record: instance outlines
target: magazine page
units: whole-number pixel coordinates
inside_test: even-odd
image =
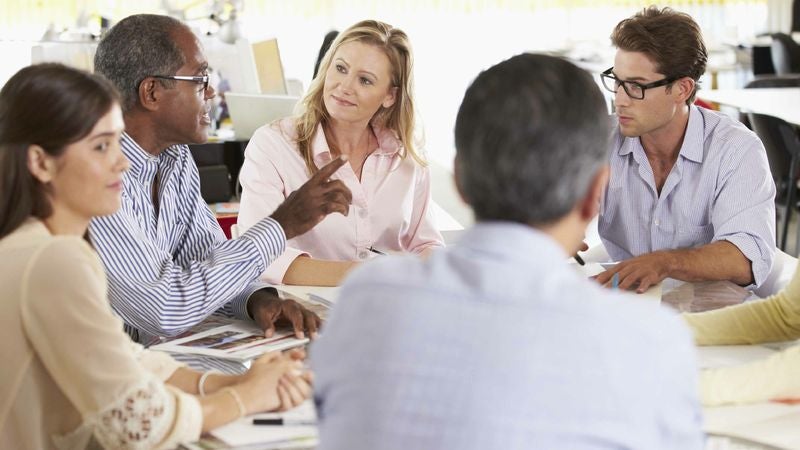
[[[279,330],[270,338],[265,337],[263,331],[253,323],[213,316],[211,320],[216,325],[210,328],[204,323],[175,339],[152,346],[151,349],[173,353],[194,354],[234,360],[244,362],[255,358],[265,353],[284,350],[306,344],[309,339],[297,339],[291,330]],[[197,332],[198,327],[202,330]]]

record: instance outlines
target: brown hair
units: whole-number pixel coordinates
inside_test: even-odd
[[[69,144],[79,141],[91,132],[95,125],[114,105],[119,103],[119,96],[111,84],[102,77],[57,64],[48,63],[30,66],[22,69],[9,79],[0,92],[0,239],[11,233],[31,216],[43,219],[52,215],[52,208],[47,198],[48,186],[41,183],[31,174],[27,166],[28,150],[31,145],[39,145],[47,154],[58,157]]]
[[[655,6],[651,6],[618,23],[611,35],[611,41],[614,46],[625,51],[643,53],[655,63],[657,72],[668,78],[690,77],[696,82],[694,90],[686,102],[688,106],[693,102],[698,88],[697,83],[705,71],[708,57],[700,28],[689,14],[678,12],[668,7],[661,9]]]
[[[324,123],[330,118],[324,105],[323,94],[325,76],[331,64],[333,55],[343,44],[354,41],[375,46],[384,51],[391,64],[392,86],[397,88],[395,104],[388,108],[381,107],[372,119],[371,123],[392,130],[397,136],[403,146],[401,155],[404,159],[409,153],[421,166],[427,163],[415,148],[413,133],[415,118],[413,98],[413,56],[409,40],[405,32],[385,23],[373,20],[365,20],[355,24],[340,34],[333,43],[321,61],[318,73],[310,85],[308,92],[301,102],[300,113],[296,121],[296,140],[299,152],[304,159],[310,173],[314,174],[318,169],[313,161],[312,142],[319,124]]]

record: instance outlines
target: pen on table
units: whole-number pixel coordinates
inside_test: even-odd
[[[585,265],[585,261],[583,260],[581,256],[576,253],[573,257],[576,262],[580,265],[583,266]]]
[[[311,426],[316,425],[316,422],[311,420],[296,420],[280,418],[254,418],[252,423],[255,425],[280,426]]]
[[[612,275],[611,285],[611,289],[614,290],[618,289],[619,281],[619,273],[614,273],[613,277]]]
[[[387,254],[383,252],[374,248],[375,247],[370,246],[368,249],[369,251],[379,255],[385,255]]]

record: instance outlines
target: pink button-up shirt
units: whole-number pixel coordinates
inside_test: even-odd
[[[374,128],[379,146],[369,155],[364,163],[360,182],[349,164],[344,165],[332,178],[341,180],[352,192],[352,203],[348,217],[337,213],[331,214],[310,231],[287,242],[286,251],[267,268],[261,279],[273,283],[281,283],[286,271],[293,260],[304,253],[317,259],[338,260],[364,260],[375,256],[370,247],[383,251],[406,251],[418,253],[428,248],[443,246],[443,238],[436,228],[432,216],[429,170],[415,162],[412,157],[400,158],[401,143],[390,130]],[[295,144],[294,118],[286,118],[257,129],[245,150],[245,160],[240,173],[240,179],[243,189],[237,226],[243,231],[270,214],[293,192],[309,179],[307,167]],[[324,134],[320,125],[313,141],[312,150],[317,167],[322,167],[333,159]]]

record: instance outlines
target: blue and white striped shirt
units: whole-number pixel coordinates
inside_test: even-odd
[[[667,178],[660,194],[656,190],[653,172],[639,138],[625,138],[617,127],[613,137],[610,157],[611,173],[608,187],[601,208],[599,223],[600,236],[610,256],[617,261],[660,250],[689,248],[723,240],[733,243],[751,262],[755,286],[760,285],[768,276],[775,253],[775,188],[763,145],[756,135],[741,124],[720,113],[692,106],[687,127],[679,156]]]
[[[121,140],[123,152],[130,161],[130,169],[124,176],[121,208],[114,215],[93,219],[90,225],[90,237],[104,264],[108,276],[110,304],[129,327],[139,330],[139,341],[148,343],[151,339],[143,335],[173,336],[198,323],[220,308],[222,313],[243,319],[248,318],[246,307],[247,298],[256,290],[269,285],[255,281],[265,269],[285,249],[285,236],[279,224],[270,218],[262,220],[236,240],[227,240],[214,216],[201,197],[198,171],[187,145],[169,147],[156,157],[147,153],[126,133]],[[152,184],[158,172],[159,176],[159,208],[156,213],[152,199]]]

